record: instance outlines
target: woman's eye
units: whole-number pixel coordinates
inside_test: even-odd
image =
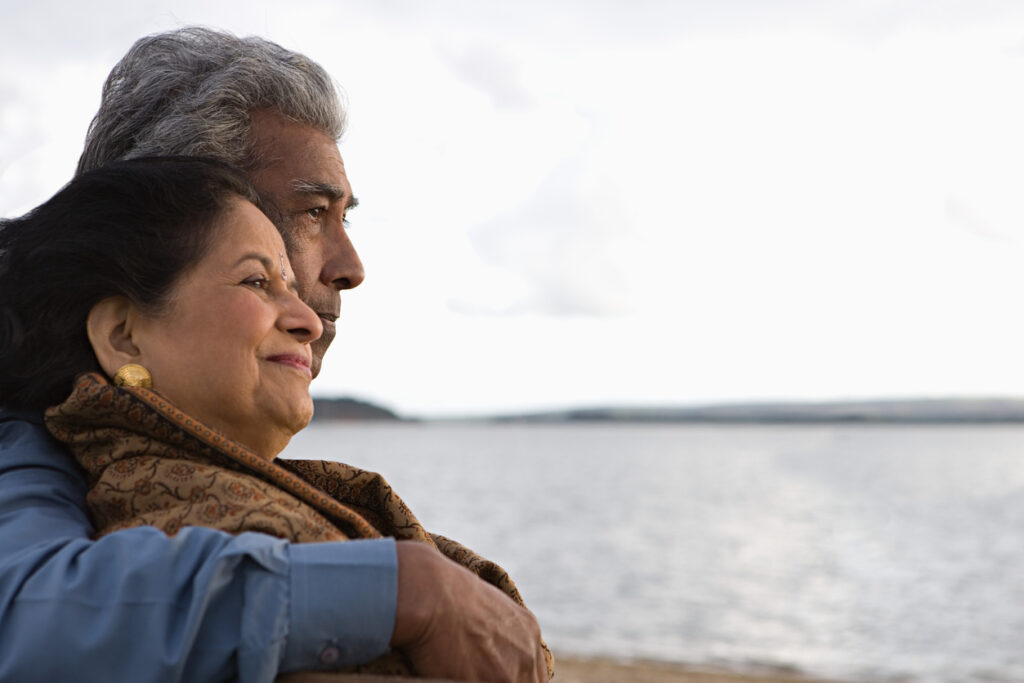
[[[243,281],[242,283],[256,288],[265,290],[269,288],[269,279],[263,276],[253,276]]]

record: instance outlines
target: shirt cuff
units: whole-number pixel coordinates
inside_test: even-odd
[[[290,592],[290,629],[280,671],[330,669],[366,662],[388,651],[394,626],[397,603],[397,556],[394,538],[324,543],[289,544],[291,571]]]

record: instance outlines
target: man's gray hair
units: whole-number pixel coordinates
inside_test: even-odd
[[[187,155],[212,157],[249,171],[259,165],[250,141],[251,113],[261,109],[273,110],[294,121],[308,124],[337,140],[343,134],[346,116],[331,78],[322,67],[306,57],[258,37],[237,38],[233,34],[200,27],[189,27],[139,39],[111,72],[103,88],[101,106],[90,126],[76,174],[122,159],[145,156]]]

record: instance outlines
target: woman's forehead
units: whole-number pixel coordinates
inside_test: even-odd
[[[246,254],[256,256],[272,265],[275,272],[280,270],[280,260],[287,262],[285,247],[280,234],[263,212],[250,202],[240,197],[232,198],[221,214],[210,227],[211,233],[207,251],[202,260],[209,266],[219,269],[233,267]],[[291,271],[290,267],[286,270],[290,275]]]

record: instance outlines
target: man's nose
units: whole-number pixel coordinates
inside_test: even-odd
[[[363,265],[354,246],[351,241],[342,221],[339,220],[336,225],[331,226],[329,237],[329,243],[324,246],[328,252],[320,277],[322,283],[338,290],[352,289],[360,285],[365,277]]]

